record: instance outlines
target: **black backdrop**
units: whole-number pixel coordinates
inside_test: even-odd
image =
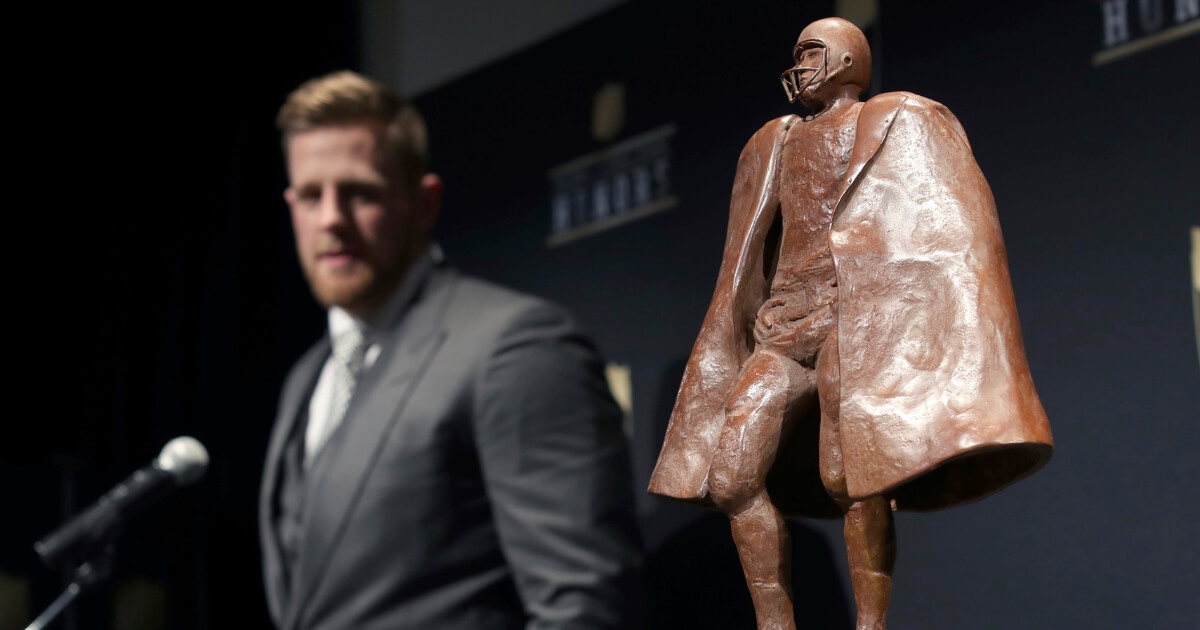
[[[20,315],[15,355],[36,357],[13,393],[36,394],[41,412],[10,415],[0,441],[0,482],[6,506],[0,545],[0,572],[32,580],[34,613],[57,594],[57,575],[35,563],[30,544],[60,520],[64,502],[81,507],[150,457],[175,434],[196,434],[214,455],[208,478],[134,525],[119,544],[118,586],[143,577],[167,591],[170,628],[265,625],[254,532],[253,499],[282,373],[323,325],[297,271],[280,195],[284,180],[271,118],[286,91],[312,74],[358,64],[355,11],[311,13],[290,5],[271,12],[246,13],[218,8],[58,16],[54,41],[80,55],[74,66],[42,72],[25,98],[35,111],[23,173],[38,194],[15,215],[12,230],[50,255],[17,261],[10,307]],[[900,555],[891,621],[895,628],[1180,628],[1199,618],[1197,449],[1200,383],[1189,291],[1187,226],[1200,224],[1197,166],[1200,47],[1196,36],[1097,68],[1089,64],[1104,35],[1097,3],[883,3],[882,90],[911,90],[944,103],[962,120],[998,201],[1031,368],[1059,447],[1047,469],[994,497],[958,510],[898,517]],[[438,235],[454,263],[465,270],[558,300],[581,315],[609,359],[632,367],[635,409],[634,456],[639,484],[650,472],[679,374],[711,293],[721,249],[732,170],[742,144],[764,121],[791,111],[776,80],[802,25],[829,12],[823,3],[767,2],[699,8],[696,3],[639,0],[417,99],[429,120],[436,168],[446,181],[447,198]],[[640,222],[550,250],[544,244],[550,225],[547,168],[603,146],[590,138],[591,96],[607,80],[626,84],[626,137],[674,122],[672,181],[680,206]],[[695,510],[646,497],[639,506],[650,547],[657,619],[716,620],[724,610],[747,620],[745,596],[720,525]],[[803,599],[831,627],[844,627],[847,581],[836,523],[797,523]],[[83,601],[80,627],[107,627],[114,591],[106,588]],[[690,597],[678,584],[706,572],[712,574]],[[50,329],[50,345],[30,331]]]
[[[32,542],[154,457],[172,436],[192,434],[206,445],[213,459],[205,479],[136,520],[117,544],[117,572],[109,587],[83,597],[78,608],[78,629],[121,627],[112,618],[112,603],[143,586],[166,596],[167,628],[269,627],[258,564],[255,517],[258,481],[279,387],[288,366],[321,331],[323,315],[309,297],[298,270],[281,193],[286,183],[273,116],[289,90],[315,74],[358,65],[359,51],[357,3],[324,3],[320,10],[302,3],[219,3],[50,7],[44,14],[12,19],[9,28],[29,35],[46,57],[12,63],[21,81],[12,81],[9,96],[23,114],[11,117],[9,135],[22,141],[10,234],[25,251],[6,278],[20,375],[9,392],[34,403],[8,415],[0,432],[1,572],[32,582],[32,615],[42,611],[62,589],[58,574],[38,564]],[[131,617],[123,627],[144,627]]]

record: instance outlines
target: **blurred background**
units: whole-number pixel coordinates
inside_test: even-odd
[[[440,2],[364,0],[320,5],[191,3],[136,7],[96,5],[24,21],[44,52],[10,61],[17,176],[10,233],[24,248],[6,275],[13,325],[11,409],[0,430],[0,628],[23,627],[59,594],[65,576],[38,563],[32,543],[152,458],[172,436],[194,434],[213,457],[206,479],[137,518],[117,543],[117,571],[109,584],[82,598],[65,627],[117,629],[267,627],[254,518],[261,467],[283,374],[325,326],[298,270],[281,193],[286,183],[273,116],[287,92],[307,78],[343,67],[363,71],[412,97],[427,117],[434,159],[447,191],[437,238],[459,269],[564,303],[585,323],[630,394],[629,432],[649,563],[653,627],[753,628],[752,613],[724,518],[644,494],[686,358],[712,294],[722,247],[734,166],[743,143],[767,120],[793,112],[778,82],[800,30],[813,19],[841,13],[864,26],[874,49],[874,92],[908,90],[947,104],[964,125],[999,207],[1031,371],[1055,433],[1056,453],[1046,469],[984,501],[949,511],[898,515],[899,556],[889,626],[896,628],[1185,628],[1200,620],[1200,446],[1200,375],[1194,226],[1200,226],[1200,8],[1194,0],[947,2],[693,2],[637,0],[444,0]],[[795,522],[798,618],[816,628],[849,628],[852,608],[839,522]]]

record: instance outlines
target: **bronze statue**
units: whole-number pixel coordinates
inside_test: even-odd
[[[862,31],[845,20],[830,17],[805,27],[794,49],[795,66],[781,76],[787,96],[813,110],[808,117],[786,116],[769,122],[750,139],[739,159],[732,194],[727,239],[714,296],[689,360],[649,491],[715,508],[728,515],[761,630],[794,628],[787,533],[781,515],[842,516],[860,630],[884,628],[895,555],[893,509],[933,510],[981,498],[1037,470],[1052,456],[1052,435],[1027,367],[995,204],[959,121],[942,104],[899,91],[858,101],[870,78],[870,51]]]

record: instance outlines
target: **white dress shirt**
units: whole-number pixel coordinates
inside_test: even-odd
[[[411,301],[413,295],[434,264],[441,262],[443,255],[438,244],[431,244],[427,253],[417,260],[382,309],[369,321],[355,317],[340,307],[334,306],[328,310],[328,326],[330,339],[335,339],[352,328],[359,328],[367,345],[359,380],[369,371],[378,358],[381,350],[380,337],[380,327],[396,320],[400,313]],[[325,430],[330,421],[336,366],[332,354],[325,362],[309,402],[309,416],[305,434],[305,468],[310,467],[337,427]]]

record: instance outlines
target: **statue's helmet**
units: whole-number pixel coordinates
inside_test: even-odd
[[[853,85],[859,87],[860,93],[868,88],[871,74],[871,59],[869,45],[863,32],[851,22],[837,17],[818,20],[807,26],[801,33],[793,52],[795,64],[780,76],[790,103],[800,99],[807,107],[819,110],[842,85]]]

